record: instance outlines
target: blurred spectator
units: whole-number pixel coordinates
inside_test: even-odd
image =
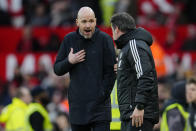
[[[188,129],[187,125],[188,123],[188,111],[187,113],[188,104],[186,100],[185,91],[185,81],[180,81],[175,84],[171,91],[171,99],[169,99],[165,105],[164,111],[162,116],[161,127],[161,131],[169,130],[172,131],[184,131]]]
[[[136,19],[137,15],[138,5],[137,7],[138,0],[117,0],[115,12],[126,12],[130,14]]]
[[[165,49],[167,48],[171,49],[169,48],[173,48],[172,47],[175,43],[176,45],[175,41],[177,37],[177,35],[176,30],[172,30],[168,32],[165,42]]]
[[[168,28],[168,33],[166,35],[165,41],[163,46],[166,51],[171,54],[174,52],[178,52],[180,49],[182,45],[184,40],[182,36],[180,36],[180,35],[177,29],[179,29],[175,26],[171,28]]]
[[[9,14],[11,17],[11,22],[13,26],[18,27],[22,27],[24,24],[24,19],[23,8],[23,4],[22,2],[24,1],[20,0],[0,0],[0,10],[5,12]],[[1,19],[3,19],[2,17]]]
[[[47,109],[48,109],[51,122],[53,122],[53,124],[56,120],[58,113],[61,112],[60,108],[60,104],[62,100],[62,98],[63,96],[61,91],[59,90],[55,90],[53,93],[51,102],[47,105]]]
[[[182,24],[192,24],[196,23],[196,14],[192,12],[196,12],[196,7],[195,9],[196,5],[196,1],[194,0],[174,0],[176,4],[177,3],[180,4],[181,8],[181,10],[180,17],[178,21],[180,21],[177,23]]]
[[[163,112],[163,108],[164,104],[170,97],[170,86],[165,82],[159,82],[158,86],[158,90],[159,102],[159,108],[161,112]]]
[[[16,91],[18,88],[12,85],[11,86],[11,82],[8,82],[4,84],[2,90],[2,92],[0,96],[0,104],[3,106],[5,106],[11,103],[12,99],[15,95],[14,93],[10,93],[12,92],[16,92]],[[12,90],[14,91],[11,91]]]
[[[12,81],[9,82],[8,82],[3,86],[3,90],[1,96],[1,100],[0,100],[2,105],[5,105],[3,106],[10,104],[11,103],[13,98],[15,97],[19,87],[18,87],[16,82]]]
[[[58,50],[60,46],[60,39],[58,35],[53,33],[50,35],[50,37],[49,42],[46,46],[45,50],[49,52],[54,52],[58,51]]]
[[[182,51],[196,51],[196,27],[192,25],[191,24],[188,28],[188,30],[187,34],[188,32],[187,36],[188,36],[184,42],[181,48]]]
[[[46,8],[44,4],[42,3],[37,3],[37,5],[36,5],[33,13],[33,17],[32,15],[30,22],[28,23],[33,26],[45,26],[49,25],[50,21],[50,19],[46,11]]]
[[[108,26],[110,26],[110,19],[113,14],[115,10],[115,5],[116,7],[117,0],[99,0],[100,2],[101,9],[102,11],[103,25]]]
[[[196,78],[194,77],[191,78],[190,77],[186,83],[186,98],[189,103],[189,111],[190,115],[189,116],[189,120],[192,131],[195,131],[196,129],[196,123],[195,125],[196,121]]]
[[[56,89],[57,89],[62,92],[63,95],[62,96],[61,102],[59,104],[59,108],[61,112],[67,112],[65,113],[69,114],[69,107],[68,98],[67,93],[68,95],[68,89],[70,82],[70,77],[68,72],[67,74],[66,74],[62,77],[56,77],[55,75],[55,83]]]
[[[25,117],[28,106],[27,106],[31,101],[31,96],[29,90],[26,88],[22,87],[17,91],[16,96],[12,99],[12,103],[5,107],[2,112],[0,116],[0,122],[2,122],[6,123],[6,128],[5,126],[6,131],[11,131],[11,130],[15,131],[18,130],[22,131],[26,131],[26,122]]]
[[[12,82],[16,84],[17,88],[18,87],[22,86],[24,79],[20,70],[20,67],[18,66],[17,65],[14,71],[14,76]]]
[[[70,1],[68,0],[57,0],[53,2],[52,1],[51,8],[51,20],[50,25],[53,26],[62,26],[73,25],[74,22],[73,17],[74,19],[70,4]]]
[[[27,130],[44,131],[52,131],[52,125],[50,121],[48,113],[45,108],[46,108],[47,104],[49,103],[49,99],[47,94],[45,90],[44,91],[41,87],[37,87],[33,89],[32,92],[31,91],[35,103],[30,104],[27,110],[27,114],[26,116],[28,121],[28,125]]]
[[[152,26],[165,24],[167,19],[169,15],[173,14],[175,10],[174,7],[174,6],[171,0],[139,0],[138,3],[138,8],[139,10],[138,15],[139,15],[137,20],[138,24],[143,25]]]
[[[186,74],[186,72],[190,70],[190,56],[188,55],[186,55],[181,58],[176,54],[173,54],[171,57],[172,62],[173,66],[173,68],[169,74],[165,77],[167,83],[171,83],[169,84],[176,82],[176,81],[185,80]]]
[[[40,49],[40,44],[37,39],[32,36],[32,27],[28,26],[26,26],[26,28],[25,26],[23,30],[23,34],[22,38],[19,43],[17,47],[17,52],[27,52],[25,53],[30,52],[39,51]]]
[[[39,61],[38,65],[38,69],[37,70],[34,74],[34,78],[35,76],[39,81],[40,84],[48,75],[48,72],[46,68],[46,66],[43,62]]]
[[[67,114],[62,112],[63,113],[59,113],[56,119],[56,123],[59,128],[59,131],[71,131],[70,125],[69,121],[68,116]]]
[[[64,97],[61,103],[60,102],[60,107],[61,111],[68,113],[69,113],[69,106],[68,99],[65,95]],[[66,91],[66,93],[67,93],[67,92]]]
[[[166,53],[160,45],[161,44],[157,42],[159,41],[154,40],[153,44],[152,44],[151,48],[155,63],[157,73],[157,77],[159,78],[165,76],[166,76],[167,72],[166,71],[165,59]]]
[[[133,0],[118,0],[116,6],[116,12],[127,12],[129,5],[132,4]]]
[[[48,0],[23,0],[24,13],[25,17],[25,24],[29,24],[32,19],[32,18],[35,13],[35,9],[38,5],[43,4],[44,6],[44,11],[46,11],[45,14],[49,14],[49,5],[50,7],[49,2]]]

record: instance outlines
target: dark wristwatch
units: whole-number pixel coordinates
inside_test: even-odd
[[[144,109],[144,105],[140,103],[136,105],[136,108],[139,110],[143,110]]]

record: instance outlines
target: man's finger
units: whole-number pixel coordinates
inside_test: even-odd
[[[139,127],[141,127],[142,123],[142,122],[143,121],[139,120]]]
[[[83,53],[77,54],[78,57],[82,56],[86,54],[84,51]]]
[[[85,53],[85,51],[83,50],[81,50],[75,54],[80,55],[81,53]]]
[[[114,64],[114,71],[117,72],[117,64]]]
[[[85,60],[86,59],[80,59],[79,62],[81,62]]]
[[[85,54],[77,56],[77,59],[83,59],[85,56]]]
[[[141,124],[143,124],[143,115],[141,118]]]
[[[132,126],[134,126],[135,122],[135,121],[132,117]]]
[[[135,122],[136,127],[138,127],[139,123],[138,119],[136,119]]]

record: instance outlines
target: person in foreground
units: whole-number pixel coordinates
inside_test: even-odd
[[[186,81],[186,98],[189,104],[189,110],[188,108],[189,114],[189,125],[187,126],[191,126],[190,127],[189,131],[192,131],[190,130],[195,131],[196,129],[196,78],[195,76],[190,78]]]
[[[169,100],[168,99],[164,105],[163,112],[162,116],[161,125],[160,131],[191,131],[188,124],[188,120],[189,114],[187,110],[188,106],[188,104],[186,98],[186,91],[185,86],[186,82],[183,80],[184,81],[179,81],[175,83],[171,90],[171,97]]]
[[[33,97],[33,102],[31,104],[30,103],[26,112],[26,131],[54,131],[52,123],[50,121],[49,115],[46,109],[46,106],[49,102],[49,97],[46,91],[39,86],[35,87],[31,90],[31,93]]]
[[[20,87],[17,91],[16,96],[12,99],[12,103],[11,103],[3,109],[3,110],[0,115],[0,122],[5,123],[5,130],[8,131],[26,131],[26,123],[25,118],[28,107],[28,104],[30,104],[32,99],[30,92],[27,87]]]
[[[158,93],[157,86],[158,88],[157,76],[155,68],[154,60],[152,55],[150,47],[153,41],[150,33],[142,28],[136,28],[135,22],[133,18],[129,14],[125,13],[119,13],[113,15],[111,19],[111,25],[113,34],[113,38],[115,41],[117,48],[122,50],[121,51],[118,58],[117,77],[117,93],[120,113],[121,123],[121,131],[152,131],[154,124],[158,123],[159,117],[158,97]]]
[[[72,32],[65,36],[58,53],[54,66],[54,71],[57,75],[61,76],[68,72],[70,73],[70,85],[68,90],[68,94],[69,106],[70,114],[69,114],[72,131],[110,131],[111,111],[110,95],[113,88],[116,76],[114,71],[115,57],[115,52],[112,38],[110,36],[96,28],[96,20],[95,15],[92,9],[88,7],[83,7],[79,10],[76,22],[78,29],[74,32]]]

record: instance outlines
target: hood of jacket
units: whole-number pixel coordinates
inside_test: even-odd
[[[122,35],[116,40],[115,41],[116,45],[118,49],[122,49],[129,41],[129,40],[133,39],[145,41],[149,46],[151,46],[153,42],[152,35],[146,30],[140,27],[129,31],[126,33]]]

